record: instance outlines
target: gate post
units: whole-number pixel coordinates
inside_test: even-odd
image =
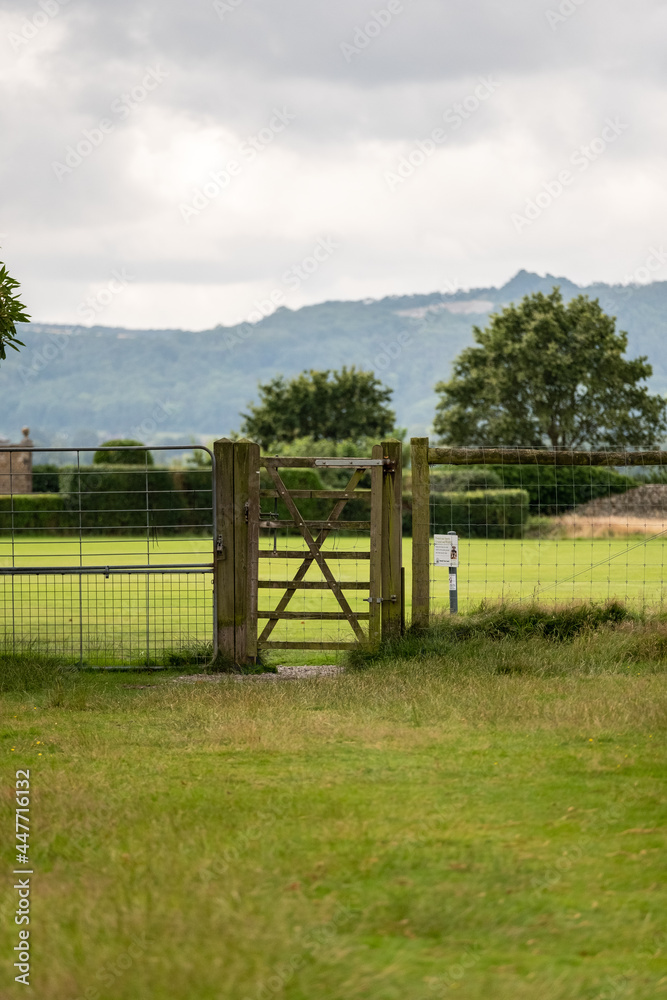
[[[213,486],[215,493],[215,518],[213,543],[214,553],[214,587],[216,624],[214,642],[214,657],[219,657],[227,663],[235,663],[235,648],[234,610],[235,602],[234,571],[234,443],[227,439],[221,439],[214,442],[215,470],[215,480]]]
[[[403,617],[402,606],[402,443],[394,439],[381,442],[383,457],[392,463],[382,469],[382,636],[383,640],[400,636]]]
[[[257,596],[259,525],[259,446],[251,442],[222,439],[214,443],[216,514],[214,532],[214,578],[216,614],[216,640],[213,652],[227,664],[244,665],[257,659]]]
[[[412,623],[420,627],[427,627],[429,623],[430,609],[430,469],[428,461],[429,438],[411,438],[412,505]]]
[[[260,463],[260,446],[248,440],[241,440],[234,443],[234,604],[235,661],[238,666],[257,661],[257,612],[260,485],[259,481]]]

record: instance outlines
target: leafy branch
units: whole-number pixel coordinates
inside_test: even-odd
[[[0,263],[0,360],[6,360],[6,348],[10,347],[17,351],[25,344],[17,338],[16,324],[30,322],[30,317],[18,296],[19,282],[10,276],[5,264]]]

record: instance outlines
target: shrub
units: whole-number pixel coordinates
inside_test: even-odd
[[[143,467],[147,465],[153,465],[154,461],[150,451],[135,451],[123,450],[132,447],[143,447],[142,442],[129,439],[114,439],[103,443],[102,448],[119,446],[117,451],[98,451],[94,452],[93,465],[139,465]]]
[[[529,513],[529,496],[525,490],[496,489],[465,492],[431,493],[431,522],[435,533],[446,533],[452,529],[465,538],[520,538]],[[412,535],[412,494],[403,494],[403,534]]]
[[[15,531],[19,533],[23,532],[46,531],[52,530],[63,524],[63,520],[67,521],[67,517],[64,513],[64,506],[63,497],[58,494],[39,494],[33,493],[21,495],[17,494],[13,496],[5,495],[0,496],[0,531],[4,534],[11,533],[13,527]],[[74,520],[70,526],[74,527]]]

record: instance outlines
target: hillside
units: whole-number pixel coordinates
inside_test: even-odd
[[[257,383],[280,373],[291,375],[305,368],[332,368],[347,364],[371,368],[393,388],[398,423],[413,433],[428,431],[435,407],[434,382],[449,375],[452,360],[471,340],[471,326],[485,323],[489,312],[530,292],[560,284],[567,299],[580,291],[599,298],[604,309],[618,317],[619,328],[628,331],[631,355],[647,354],[654,368],[653,391],[667,392],[667,367],[663,345],[667,328],[667,281],[632,287],[597,284],[581,289],[566,279],[521,272],[501,288],[479,288],[464,292],[400,296],[357,302],[331,301],[293,311],[284,307],[251,328],[219,327],[203,332],[74,327],[34,324],[23,326],[20,335],[27,346],[0,366],[0,435],[15,439],[21,425],[28,424],[37,444],[96,444],[103,437],[132,435],[156,443],[196,436],[222,436],[240,425],[239,413],[256,394]]]

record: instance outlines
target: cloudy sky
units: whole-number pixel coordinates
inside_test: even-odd
[[[23,286],[34,320],[50,322],[200,329],[243,320],[283,303],[292,308],[330,298],[360,298],[503,283],[520,268],[568,276],[578,282],[643,280],[649,256],[655,279],[667,278],[666,187],[665,42],[667,3],[660,0],[458,0],[288,0],[38,0],[0,0],[1,255]]]

